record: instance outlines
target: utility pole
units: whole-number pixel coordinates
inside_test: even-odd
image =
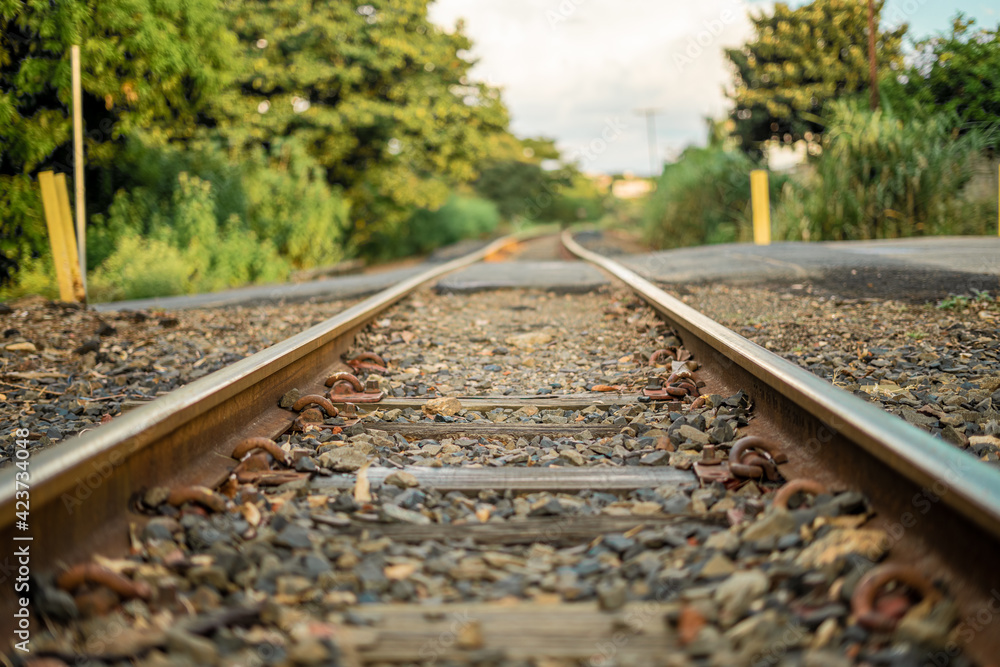
[[[655,115],[661,111],[661,109],[655,108],[642,108],[635,110],[635,113],[645,116],[646,120],[649,150],[649,154],[651,177],[657,177],[660,170],[656,169],[658,160],[656,146]]]
[[[85,222],[86,218],[84,174],[84,156],[81,77],[80,50],[79,45],[71,45],[71,73],[73,120],[74,152],[74,177],[77,244],[81,277],[84,294],[83,300],[86,304],[87,296],[86,233]]]
[[[878,110],[880,97],[877,76],[876,45],[876,30],[874,0],[868,0],[868,44],[870,71],[870,106],[872,111]]]

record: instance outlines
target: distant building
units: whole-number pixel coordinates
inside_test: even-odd
[[[654,187],[652,180],[635,178],[630,174],[626,174],[622,179],[616,180],[611,184],[611,192],[614,197],[620,199],[635,199],[643,197],[653,191]]]
[[[604,173],[592,172],[584,172],[584,175],[592,181],[601,193],[608,193],[611,187],[613,180],[612,176]]]

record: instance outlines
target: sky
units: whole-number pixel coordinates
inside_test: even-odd
[[[651,170],[647,117],[636,111],[655,108],[655,164],[674,157],[686,146],[706,142],[705,116],[724,116],[728,105],[723,91],[731,79],[722,50],[745,43],[751,34],[747,13],[774,5],[767,0],[437,0],[431,7],[431,20],[450,30],[458,19],[465,19],[465,31],[474,40],[475,77],[501,87],[517,136],[552,136],[565,154],[589,172],[651,174]],[[922,37],[949,30],[951,19],[959,10],[992,28],[1000,22],[1000,11],[995,0],[887,0],[882,26],[909,22],[911,37]]]

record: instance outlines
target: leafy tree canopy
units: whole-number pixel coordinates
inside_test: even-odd
[[[787,141],[794,141],[821,133],[824,129],[819,117],[828,101],[859,93],[868,87],[867,0],[816,0],[794,10],[785,3],[777,3],[771,15],[764,13],[751,17],[756,37],[741,48],[725,51],[735,70],[734,88],[728,93],[735,104],[731,117],[735,124],[734,134],[744,151],[756,152],[761,142],[776,138]],[[877,39],[878,64],[880,68],[900,69],[902,62],[902,38],[908,28],[904,25],[892,31],[879,32]],[[884,1],[878,0],[875,5],[877,23]]]
[[[987,132],[992,145],[1000,147],[1000,132],[996,131],[997,120],[1000,116],[1000,27],[993,30],[975,28],[975,21],[960,14],[954,19],[951,34],[930,38],[917,43],[915,63],[911,68],[887,83],[886,92],[897,111],[941,113],[953,114],[960,119],[965,130],[976,128]]]
[[[227,81],[225,65],[236,42],[226,28],[213,0],[192,3],[180,0],[65,0],[56,3],[43,0],[0,0],[0,211],[0,284],[9,280],[17,267],[47,247],[38,189],[31,176],[39,169],[72,170],[72,138],[70,45],[81,45],[85,150],[91,172],[110,163],[121,144],[120,138],[136,128],[155,124],[163,137],[191,135],[209,96]],[[89,191],[100,198],[100,187]]]
[[[221,130],[235,148],[266,144],[279,137],[293,134],[306,144],[333,184],[342,186],[352,205],[353,241],[361,247],[405,223],[414,207],[436,209],[448,200],[450,185],[475,179],[477,165],[486,154],[491,135],[506,133],[508,117],[497,90],[469,78],[471,44],[460,23],[452,33],[431,24],[427,17],[427,0],[373,1],[367,4],[286,0],[229,1],[229,25],[235,30],[245,54],[235,90],[221,96],[217,108],[222,119]]]
[[[561,157],[553,139],[542,137],[517,140],[512,137],[510,141],[496,142],[490,158],[481,165],[479,176],[475,183],[476,190],[481,195],[495,202],[501,215],[508,219],[523,218],[537,220],[546,219],[561,189],[570,185],[576,172],[575,167],[561,164],[556,169],[542,163],[557,160]]]
[[[190,133],[207,98],[226,82],[225,65],[235,41],[226,29],[215,1],[189,2],[182,0],[73,0],[53,3],[42,0],[1,0],[0,13],[0,174],[9,175],[29,172],[50,159],[68,164],[72,130],[70,45],[80,44],[83,61],[82,78],[88,161],[101,161],[113,154],[113,140],[135,128],[156,122],[170,133]]]

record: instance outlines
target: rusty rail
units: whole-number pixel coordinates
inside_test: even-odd
[[[15,511],[16,500],[15,465],[0,472],[0,544],[6,545],[0,557],[2,572],[17,572],[15,546],[31,544],[31,570],[37,572],[88,558],[96,544],[109,555],[127,553],[129,514],[124,511],[134,494],[155,486],[205,486],[212,488],[225,479],[235,462],[230,456],[236,445],[249,435],[275,437],[288,427],[288,412],[277,407],[278,398],[294,386],[306,394],[323,394],[323,379],[336,369],[358,330],[379,314],[427,282],[474,263],[516,241],[517,237],[504,237],[479,250],[416,275],[295,336],[178,389],[114,420],[110,423],[30,457],[30,511],[27,531],[18,527]],[[0,629],[9,626],[15,598],[5,594],[0,601]]]
[[[699,375],[735,389],[743,389],[754,401],[754,413],[769,435],[780,435],[782,451],[789,459],[780,469],[787,478],[806,477],[831,487],[858,489],[867,495],[897,549],[925,571],[949,580],[962,607],[970,613],[989,602],[991,591],[1000,589],[1000,571],[994,566],[1000,547],[1000,471],[837,387],[746,339],[675,298],[621,264],[583,248],[565,231],[561,240],[569,251],[624,283],[679,332],[685,346],[701,364]],[[986,638],[982,632],[975,640],[982,655],[1000,655],[1000,637]]]

